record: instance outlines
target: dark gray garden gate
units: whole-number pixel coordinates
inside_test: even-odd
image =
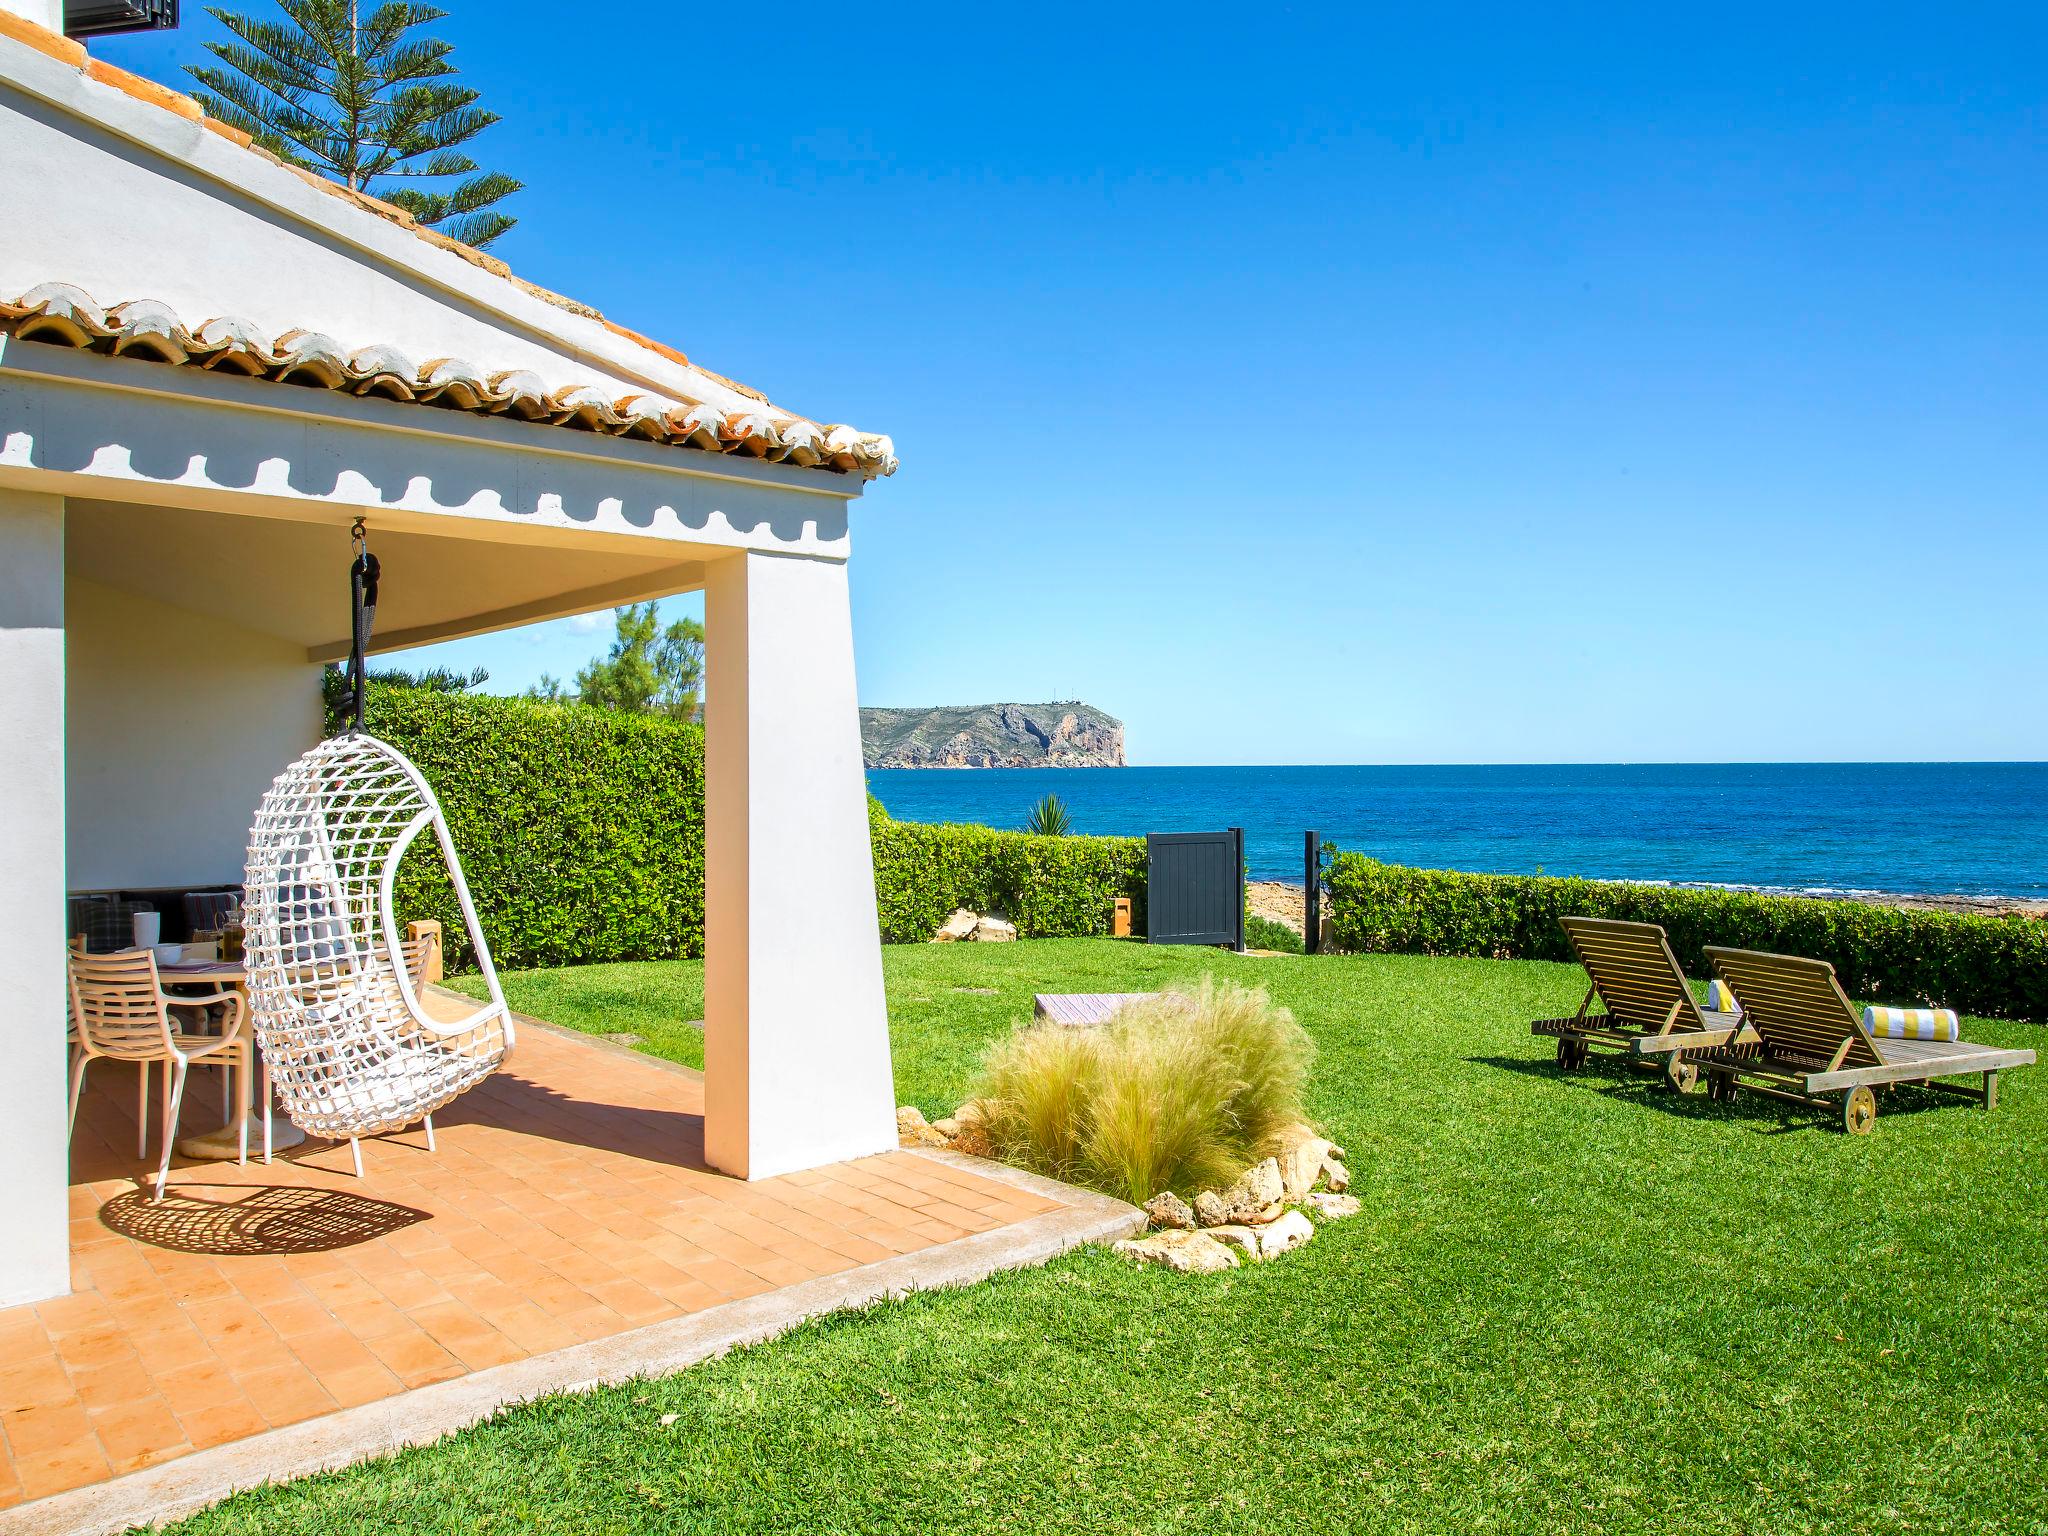
[[[1243,829],[1231,828],[1220,832],[1148,834],[1147,942],[1162,944],[1220,945],[1242,950],[1244,945]]]

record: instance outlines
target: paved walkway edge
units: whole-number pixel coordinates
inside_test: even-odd
[[[434,1441],[510,1407],[553,1393],[586,1391],[643,1376],[671,1373],[738,1347],[772,1338],[811,1318],[918,1291],[969,1285],[998,1271],[1040,1264],[1072,1248],[1129,1236],[1146,1225],[1143,1213],[1123,1202],[959,1153],[921,1149],[915,1154],[1063,1202],[1065,1208],[994,1230],[551,1353],[492,1368],[197,1452],[169,1462],[0,1512],[0,1536],[109,1536],[135,1526],[164,1525],[245,1489],[339,1468]]]

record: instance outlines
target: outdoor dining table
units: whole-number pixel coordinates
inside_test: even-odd
[[[254,1029],[248,1014],[246,989],[247,975],[243,962],[206,959],[157,963],[160,980],[167,987],[191,986],[215,992],[232,991],[242,996],[244,1029]],[[181,1138],[176,1149],[186,1157],[203,1160],[232,1160],[239,1155],[239,1140],[232,1113],[219,1130]],[[298,1146],[306,1140],[305,1133],[284,1116],[276,1113],[267,1096],[260,1112],[270,1115],[272,1153]],[[251,1151],[260,1151],[262,1144],[260,1126],[252,1125],[249,1138]]]

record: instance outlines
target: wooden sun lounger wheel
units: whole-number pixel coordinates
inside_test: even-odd
[[[1844,1100],[1844,1125],[1847,1132],[1853,1135],[1868,1135],[1872,1129],[1877,1113],[1876,1096],[1869,1086],[1857,1086],[1850,1091]]]

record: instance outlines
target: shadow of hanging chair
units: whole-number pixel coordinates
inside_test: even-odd
[[[148,1199],[140,1190],[121,1193],[102,1205],[98,1217],[109,1230],[136,1241],[171,1251],[214,1256],[285,1255],[331,1251],[363,1244],[431,1218],[425,1211],[340,1190],[274,1186],[221,1186],[221,1199],[201,1198],[190,1184],[171,1190],[161,1202]]]
[[[352,731],[323,742],[286,767],[264,796],[251,830],[246,868],[245,961],[252,1019],[279,1098],[290,1120],[310,1135],[351,1142],[358,1177],[362,1171],[359,1137],[396,1132],[423,1121],[433,1148],[432,1113],[495,1071],[514,1045],[513,1025],[440,804],[416,767],[389,743]],[[399,864],[419,836],[430,829],[438,846],[489,998],[481,1007],[447,1003],[444,993],[423,997],[415,954],[409,951],[392,895]]]

